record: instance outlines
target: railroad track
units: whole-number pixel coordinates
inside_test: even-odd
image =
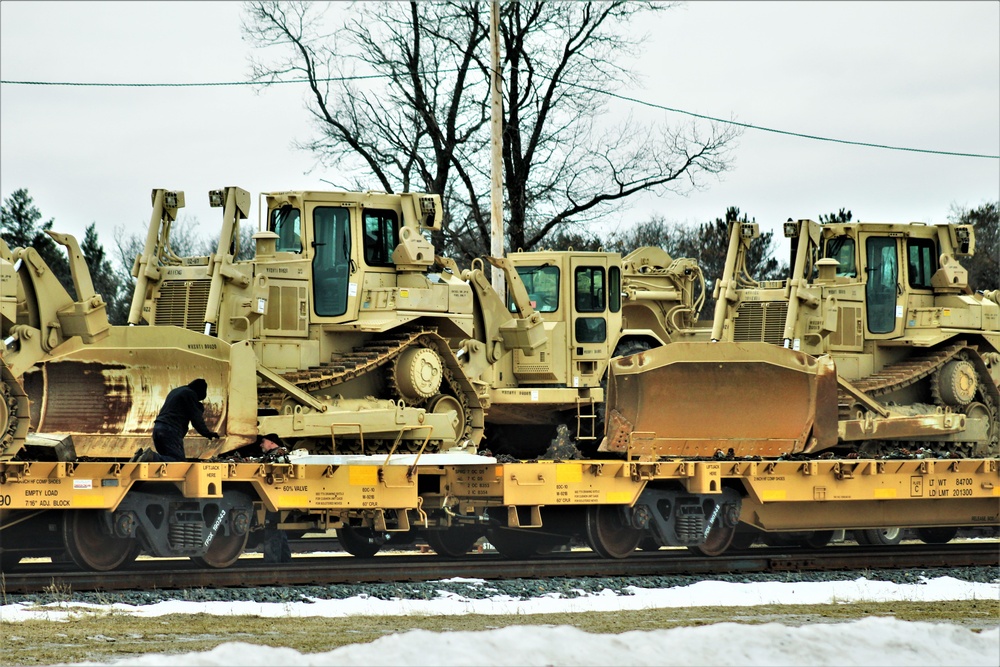
[[[16,570],[2,575],[5,594],[38,594],[55,589],[77,591],[176,590],[199,588],[223,588],[318,585],[375,582],[416,582],[458,577],[490,579],[689,575],[734,573],[881,569],[942,568],[988,566],[1000,567],[998,541],[989,541],[940,545],[900,545],[885,547],[838,546],[819,550],[760,547],[712,558],[694,555],[684,549],[663,549],[657,552],[639,552],[621,560],[596,558],[590,551],[575,551],[527,560],[507,560],[494,553],[471,554],[465,559],[444,558],[432,553],[396,555],[391,551],[370,559],[357,559],[348,555],[294,556],[290,564],[265,563],[259,558],[244,558],[228,569],[200,569],[188,560],[138,560],[127,569],[103,573],[82,572],[54,566],[49,562],[23,563]]]

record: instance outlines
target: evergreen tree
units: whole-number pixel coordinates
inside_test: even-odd
[[[125,324],[127,317],[127,304],[123,304],[122,285],[119,278],[98,239],[95,223],[91,223],[86,230],[81,248],[91,276],[95,291],[102,296],[107,306],[107,311],[109,322],[116,325]]]
[[[75,296],[66,251],[44,232],[52,230],[54,220],[39,224],[42,215],[27,190],[22,188],[13,192],[0,207],[0,235],[11,249],[27,247],[33,247],[39,254],[70,294]]]
[[[829,223],[831,224],[836,223],[848,223],[852,221],[852,211],[841,208],[839,212],[826,215],[822,214],[819,215],[819,222],[824,224]]]
[[[971,257],[960,258],[960,262],[969,271],[969,285],[974,290],[985,290],[1000,289],[1000,215],[1000,201],[991,201],[973,209],[967,209],[963,207],[953,207],[949,217],[950,222],[973,225],[975,236],[975,254]]]
[[[707,295],[702,317],[711,318],[715,305],[713,293],[716,282],[721,278],[724,272],[729,243],[729,225],[752,222],[745,213],[742,217],[738,207],[728,207],[724,218],[718,218],[713,222],[700,225],[697,237],[698,245],[689,256],[696,258],[704,274],[707,286]],[[775,256],[775,244],[773,232],[761,232],[759,238],[752,242],[746,254],[746,269],[750,276],[758,281],[782,279],[787,275],[788,267],[779,263]]]

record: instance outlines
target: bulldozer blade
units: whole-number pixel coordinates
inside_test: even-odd
[[[199,377],[208,381],[204,418],[209,428],[223,434],[220,440],[209,441],[192,430],[184,440],[187,458],[208,458],[251,442],[256,435],[257,419],[256,380],[256,358],[248,343],[229,344],[224,341],[178,327],[115,326],[104,340],[78,348],[49,362],[42,363],[24,375],[24,385],[31,403],[31,424],[34,431],[71,436],[78,457],[103,458],[128,458],[140,447],[152,447],[152,426],[168,392]]]
[[[609,368],[605,437],[599,451],[626,452],[637,455],[711,457],[720,451],[724,454],[767,457],[822,450],[837,444],[837,375],[830,357],[816,357],[765,343],[674,343],[613,360]]]

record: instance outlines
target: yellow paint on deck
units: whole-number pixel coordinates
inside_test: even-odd
[[[377,484],[378,480],[378,469],[374,466],[349,466],[349,484],[352,486],[369,486]]]
[[[576,464],[558,464],[556,471],[556,483],[578,483],[582,481],[582,465]]]

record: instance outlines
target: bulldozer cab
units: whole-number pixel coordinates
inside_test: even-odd
[[[848,228],[826,230],[823,239],[822,257],[837,261],[834,280],[838,284],[864,284],[864,308],[855,308],[859,313],[863,310],[866,338],[893,338],[902,335],[903,323],[902,313],[913,290],[930,289],[929,275],[935,268],[937,254],[934,239],[906,236],[880,229],[870,231]],[[813,266],[812,282],[821,281],[818,266]]]
[[[784,234],[791,242],[789,278],[783,280],[757,281],[746,268],[746,251],[759,232],[755,224],[736,223],[732,229],[725,273],[716,283],[716,309],[712,338],[718,340],[767,342],[814,354],[836,351],[863,351],[865,341],[896,340],[922,334],[918,329],[927,329],[935,308],[944,308],[957,294],[971,294],[967,282],[967,273],[956,258],[973,253],[974,237],[971,226],[879,223],[850,223],[820,224],[809,220],[789,221],[784,224]]]
[[[810,282],[814,285],[845,285],[843,288],[825,288],[829,297],[837,296],[842,308],[850,304],[849,319],[864,320],[864,339],[887,340],[903,337],[916,320],[906,314],[934,307],[936,297],[939,301],[945,294],[970,293],[967,283],[967,274],[955,257],[970,254],[974,245],[973,229],[963,225],[930,226],[917,223],[902,225],[870,223],[826,225],[822,230],[819,257],[837,261],[834,276],[821,276],[818,262],[811,267]],[[863,291],[851,290],[848,285],[863,285]]]
[[[319,321],[341,323],[358,319],[372,290],[382,291],[400,286],[397,275],[428,270],[433,262],[433,249],[422,235],[423,230],[440,228],[441,206],[438,196],[412,194],[298,192],[266,194],[267,229],[276,235],[274,250],[286,261],[302,263],[287,276],[311,275],[311,293],[312,315]]]
[[[569,251],[539,251],[527,253],[512,253],[509,258],[525,286],[532,307],[542,315],[547,335],[546,354],[529,356],[517,349],[514,356],[514,373],[521,382],[539,382],[570,387],[598,387],[605,369],[620,336],[622,325],[622,299],[621,258],[620,253]],[[511,312],[517,312],[512,298],[508,296],[508,305]]]

